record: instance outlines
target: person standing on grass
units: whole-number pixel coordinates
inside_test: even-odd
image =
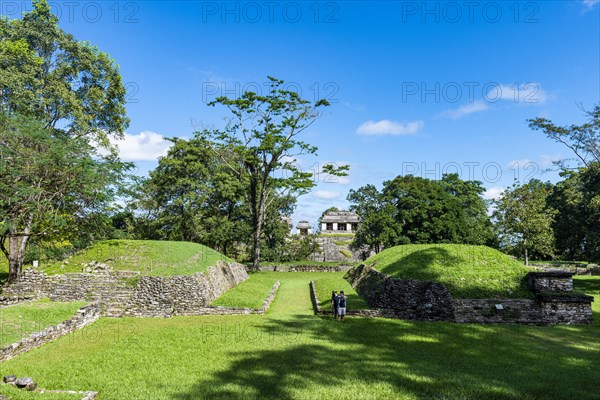
[[[340,299],[340,297],[335,290],[332,292],[331,293],[331,308],[333,311],[333,319],[337,319],[338,316],[337,311]]]
[[[338,315],[338,307],[339,297],[336,291],[332,291],[332,296],[331,300],[333,315],[334,315],[334,319],[337,319]]]
[[[344,320],[346,313],[347,300],[347,296],[345,296],[344,291],[340,291],[338,303],[338,321],[344,321]]]

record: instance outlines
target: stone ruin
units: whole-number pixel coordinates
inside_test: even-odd
[[[409,279],[393,278],[363,264],[348,271],[345,278],[373,309],[370,316],[385,316],[411,320],[436,321],[450,321],[464,323],[512,323],[538,325],[561,324],[592,324],[592,296],[573,293],[572,272],[530,272],[526,278],[531,291],[535,294],[535,299],[454,299],[446,287],[441,283]]]

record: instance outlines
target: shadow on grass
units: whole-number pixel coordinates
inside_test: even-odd
[[[228,366],[208,379],[197,383],[191,390],[174,395],[172,399],[189,400],[202,398],[261,399],[321,398],[334,396],[341,390],[346,398],[383,398],[456,399],[547,399],[600,398],[599,394],[591,383],[598,380],[597,367],[600,363],[600,353],[597,341],[600,326],[539,327],[466,325],[447,323],[414,323],[381,319],[350,318],[345,323],[336,323],[326,318],[298,315],[287,319],[268,319],[263,327],[272,345],[262,345],[254,351],[230,351]]]

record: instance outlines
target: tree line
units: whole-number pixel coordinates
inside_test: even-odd
[[[486,202],[482,197],[484,189],[480,181],[462,181],[456,174],[445,175],[439,180],[430,180],[410,175],[397,177],[393,180],[384,182],[381,191],[371,184],[349,192],[347,199],[351,204],[351,209],[359,214],[362,220],[352,246],[356,249],[364,248],[378,253],[384,247],[412,243],[460,243],[492,246],[523,259],[527,265],[530,258],[576,260],[600,262],[600,106],[596,106],[591,112],[582,109],[588,120],[580,125],[557,126],[546,118],[529,119],[530,128],[543,132],[548,138],[572,150],[574,158],[561,160],[554,163],[559,170],[562,180],[555,184],[534,179],[528,182],[517,182],[502,192],[498,199]],[[568,167],[572,161],[577,162],[577,168]],[[493,212],[488,214],[488,206]]]
[[[283,81],[269,76],[270,90],[264,96],[248,91],[237,98],[219,97],[209,104],[229,115],[225,127],[197,130],[190,139],[170,138],[172,147],[146,179],[132,176],[132,164],[120,160],[113,140],[121,138],[129,124],[125,106],[126,91],[116,62],[90,43],[78,41],[58,26],[58,18],[51,14],[47,0],[33,0],[33,9],[20,19],[0,18],[0,248],[9,263],[9,282],[19,277],[24,262],[44,256],[55,259],[103,238],[131,238],[184,240],[202,243],[258,268],[261,260],[299,260],[316,250],[313,238],[289,241],[287,224],[280,217],[292,215],[298,197],[314,188],[313,174],[297,168],[296,157],[316,155],[318,149],[299,138],[318,119],[328,104],[326,100],[310,101],[286,89]],[[381,191],[371,184],[350,192],[347,198],[362,220],[353,244],[356,249],[380,249],[402,243],[461,243],[491,245],[522,256],[599,260],[600,192],[599,156],[600,106],[594,108],[585,124],[560,127],[543,118],[531,120],[530,127],[569,147],[581,166],[572,170],[559,163],[564,179],[556,185],[535,181],[510,187],[494,205],[495,211],[489,216],[481,182],[461,180],[458,175],[445,175],[438,181],[403,175],[384,183]],[[340,177],[348,173],[348,166],[325,165],[322,172]]]
[[[316,154],[317,148],[299,139],[299,135],[314,123],[328,103],[325,99],[312,102],[285,88],[284,81],[269,76],[270,90],[264,96],[249,91],[237,98],[219,97],[208,105],[225,107],[229,115],[226,127],[197,131],[192,140],[170,139],[174,146],[150,177],[133,185],[123,184],[133,165],[119,161],[118,150],[111,139],[121,139],[129,123],[125,110],[125,89],[116,62],[90,43],[78,41],[59,27],[57,17],[51,13],[47,0],[33,0],[33,9],[20,19],[0,18],[0,221],[0,248],[9,262],[9,282],[19,277],[29,248],[50,252],[59,248],[80,248],[95,240],[121,234],[144,238],[156,238],[204,242],[229,254],[248,253],[254,268],[258,268],[261,257],[273,257],[282,250],[283,224],[278,216],[290,214],[298,196],[309,191],[315,184],[311,174],[297,168],[296,157]],[[322,169],[330,175],[344,176],[348,168],[329,164]],[[118,209],[116,199],[130,201],[124,212]],[[264,244],[271,253],[261,254]],[[301,243],[297,247],[301,253],[306,246]]]

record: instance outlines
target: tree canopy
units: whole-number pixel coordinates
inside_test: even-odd
[[[374,185],[367,185],[357,190],[351,190],[347,198],[351,203],[351,209],[359,214],[362,220],[356,235],[353,247],[367,246],[377,253],[381,248],[406,243],[449,243],[490,244],[493,240],[492,226],[488,216],[486,202],[481,196],[484,190],[480,182],[461,180],[456,173],[443,176],[441,180],[437,181],[409,175],[397,177],[393,180],[384,182],[381,192]]]
[[[507,250],[515,253],[524,255],[525,265],[529,263],[529,258],[532,253],[539,257],[548,257],[554,254],[554,242],[552,226],[556,211],[549,207],[546,200],[552,189],[552,185],[538,180],[532,180],[522,186],[516,183],[510,188],[504,191],[499,199],[495,201],[496,209],[494,213],[494,217],[500,230],[500,244]]]
[[[270,86],[269,94],[259,95],[253,92],[245,92],[238,98],[219,97],[208,105],[215,106],[220,105],[227,108],[232,115],[225,129],[204,130],[204,135],[214,144],[215,153],[247,187],[244,194],[249,205],[252,228],[253,247],[252,258],[255,270],[259,267],[260,259],[261,239],[268,207],[277,197],[289,195],[297,196],[307,193],[315,184],[312,173],[303,171],[295,164],[298,156],[316,154],[317,148],[299,139],[299,135],[313,124],[320,115],[320,110],[329,104],[326,100],[311,101],[301,98],[298,93],[283,88],[284,81],[269,76]],[[324,172],[333,175],[346,175],[347,166],[337,167],[330,164],[323,167]]]
[[[110,137],[121,137],[129,122],[125,112],[125,89],[117,66],[109,56],[87,42],[81,42],[59,28],[57,17],[51,14],[47,0],[33,0],[33,11],[25,13],[22,19],[10,20],[0,17],[0,186],[0,247],[9,260],[9,280],[15,280],[21,272],[25,251],[31,237],[41,238],[60,231],[69,226],[73,232],[77,222],[83,221],[108,202],[114,193],[114,186],[122,177],[129,165],[118,161],[115,148],[110,143]]]

